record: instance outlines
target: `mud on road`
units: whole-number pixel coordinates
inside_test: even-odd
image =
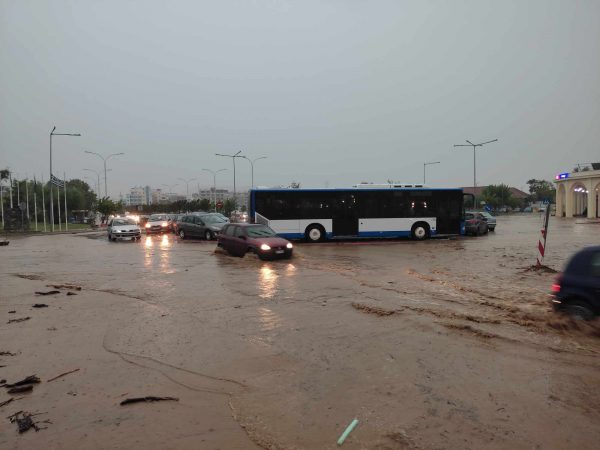
[[[356,242],[297,245],[292,261],[261,262],[255,257],[235,258],[216,251],[214,243],[182,241],[171,235],[143,238],[141,243],[110,243],[100,234],[16,238],[2,250],[0,313],[0,378],[13,381],[36,373],[43,382],[0,409],[0,448],[33,448],[330,449],[354,417],[360,422],[342,446],[348,449],[593,449],[600,439],[600,324],[573,322],[551,311],[548,294],[554,274],[528,270],[535,260],[540,218],[532,216],[501,217],[496,232],[480,238],[458,238],[453,240]],[[570,255],[582,246],[600,243],[600,225],[551,219],[546,260],[549,267],[559,271]],[[19,435],[14,424],[3,418],[19,411],[44,414],[48,428]],[[176,397],[179,401],[119,405],[126,397]],[[39,299],[35,291],[60,291],[42,298],[48,308],[31,308]],[[0,404],[10,396],[0,389]],[[7,323],[26,316],[28,321]]]

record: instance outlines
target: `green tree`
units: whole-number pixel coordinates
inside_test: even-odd
[[[519,201],[513,197],[509,186],[504,184],[497,185],[490,185],[483,188],[481,196],[482,200],[495,209],[498,209],[507,206],[514,207],[518,205]]]
[[[206,199],[203,199],[199,201],[198,207],[197,209],[204,211],[210,211],[211,209],[211,204],[210,200]]]
[[[529,191],[531,195],[531,199],[534,201],[540,201],[549,200],[554,203],[556,196],[556,191],[554,186],[551,182],[544,180],[530,179],[527,183],[529,187]]]
[[[116,203],[108,197],[102,197],[98,202],[97,207],[97,211],[101,213],[103,217],[102,218],[102,222],[105,222],[108,216],[119,211],[122,207],[121,202]]]

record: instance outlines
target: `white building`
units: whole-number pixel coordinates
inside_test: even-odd
[[[132,206],[147,205],[148,203],[146,193],[146,188],[142,187],[132,187],[129,193],[125,195],[124,202],[126,206]]]
[[[600,217],[599,205],[600,187],[600,163],[593,163],[591,170],[588,168],[581,171],[571,173],[567,172],[559,174],[555,177],[555,183],[557,187],[556,194],[556,217],[566,217],[583,216],[589,218],[596,218]]]

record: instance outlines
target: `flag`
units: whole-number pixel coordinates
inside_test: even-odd
[[[50,182],[60,188],[64,188],[64,181],[57,177],[55,177],[52,173]]]

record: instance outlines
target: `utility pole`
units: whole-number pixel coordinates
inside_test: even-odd
[[[186,183],[186,200],[188,201],[190,200],[189,191],[189,184],[192,180],[193,181],[197,180],[197,178],[186,179],[182,178],[178,178],[178,180],[180,180]]]
[[[497,142],[498,139],[488,141],[484,142],[475,144],[468,140],[466,140],[467,144],[455,144],[454,147],[473,147],[473,194],[475,199],[476,195],[476,185],[477,187],[476,180],[476,148],[490,143]],[[474,203],[474,209],[476,206]]]
[[[268,158],[265,156],[260,157],[253,159],[251,159],[245,156],[240,155],[242,156],[239,157],[246,159],[250,163],[251,167],[251,184],[253,190],[254,188],[254,163],[259,160]]]
[[[52,140],[53,136],[66,136],[79,137],[82,135],[78,133],[55,133],[56,126],[54,126],[50,134],[50,212],[51,228],[54,232],[54,219],[53,196],[53,190],[52,188],[53,184],[52,161]]]
[[[439,162],[427,162],[423,164],[423,185],[425,185],[426,181],[426,166],[429,165],[439,164],[441,162],[437,161]]]
[[[84,168],[83,170],[95,173],[97,177],[96,188],[97,195],[98,199],[99,200],[101,196],[100,189],[100,174],[98,171],[91,169]]]
[[[233,184],[234,194],[233,198],[234,206],[234,210],[238,209],[237,208],[236,184],[236,173],[235,158],[243,157],[241,155],[240,157],[241,150],[236,153],[231,155],[223,154],[219,154],[217,153],[214,155],[224,157],[228,157],[232,158],[233,166]]]

